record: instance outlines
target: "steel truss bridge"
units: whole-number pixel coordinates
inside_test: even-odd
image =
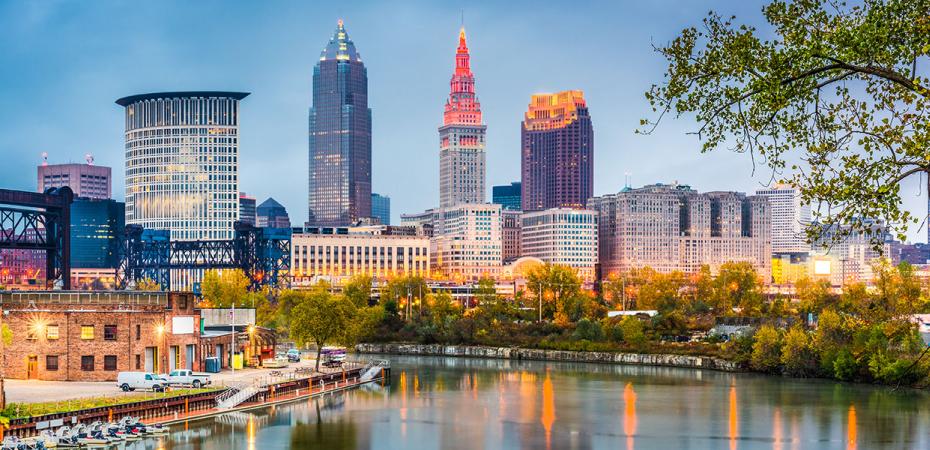
[[[250,290],[259,290],[265,285],[273,288],[286,287],[289,283],[291,228],[258,228],[244,222],[235,222],[233,240],[171,241],[169,230],[149,230],[137,225],[127,225],[120,247],[120,263],[116,273],[117,289],[126,289],[131,283],[148,280],[158,284],[162,290],[171,290],[171,270],[222,269],[241,269],[250,281]]]
[[[46,266],[45,275],[47,288],[52,288],[59,282],[63,289],[70,289],[71,280],[70,273],[70,206],[75,196],[69,187],[49,188],[43,193],[0,189],[0,249],[9,250],[20,250],[45,253]]]

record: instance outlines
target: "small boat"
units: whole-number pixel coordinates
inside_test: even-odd
[[[57,430],[53,436],[54,437],[58,448],[77,448],[81,446],[76,437],[74,436],[73,431],[69,426],[62,426]],[[52,433],[48,432],[46,433],[50,434]]]
[[[130,416],[126,416],[120,420],[119,425],[120,427],[138,434],[147,435],[163,435],[168,434],[168,428],[160,424],[152,425],[147,425],[135,418]]]
[[[90,435],[96,438],[102,438],[107,440],[111,443],[116,443],[124,441],[124,438],[115,432],[110,432],[109,425],[99,421],[95,421],[88,428]]]
[[[97,434],[93,434],[86,425],[78,424],[72,429],[73,436],[76,437],[78,443],[83,446],[92,447],[105,447],[113,443],[108,439],[98,433]]]
[[[21,439],[15,436],[6,436],[0,444],[0,449],[5,450],[43,450],[46,448],[41,440],[31,440]]]

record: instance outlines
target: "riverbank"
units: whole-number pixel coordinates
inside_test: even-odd
[[[404,355],[467,357],[497,359],[550,361],[659,366],[714,370],[729,372],[744,372],[745,370],[737,363],[716,357],[662,354],[653,354],[569,351],[538,349],[480,346],[407,344],[397,343],[363,343],[356,346],[356,351],[360,353]]]

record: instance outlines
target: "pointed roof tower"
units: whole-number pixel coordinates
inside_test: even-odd
[[[450,94],[445,106],[443,121],[444,125],[455,124],[465,124],[476,125],[481,124],[482,118],[480,106],[475,93],[475,80],[470,68],[470,57],[464,25],[459,31],[459,42],[456,54],[455,70],[450,82]]]
[[[352,41],[349,37],[345,29],[343,19],[337,20],[337,26],[333,36],[321,53],[320,61],[335,59],[341,61],[361,61],[361,56],[357,51]]]

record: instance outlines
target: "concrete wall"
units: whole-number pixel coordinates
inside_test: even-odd
[[[388,344],[363,344],[356,345],[356,350],[360,353],[375,353],[386,354],[448,356],[503,359],[582,362],[661,366],[708,369],[735,372],[743,370],[736,363],[719,358],[711,357],[659,354],[645,354],[602,352],[586,352],[479,346],[456,346],[388,343]]]

